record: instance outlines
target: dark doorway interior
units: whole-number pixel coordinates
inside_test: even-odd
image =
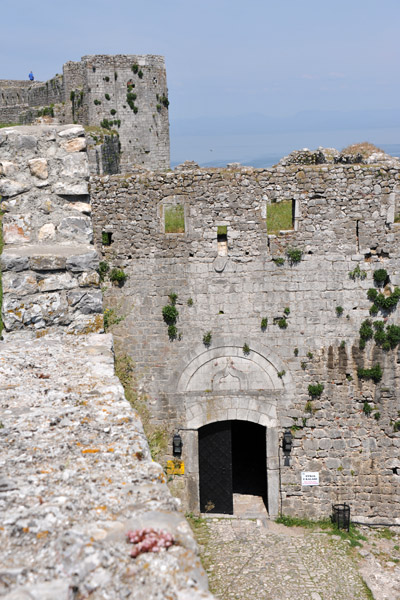
[[[246,421],[222,421],[205,426],[199,429],[199,465],[200,487],[200,508],[202,512],[210,512],[226,514],[233,514],[233,493],[248,494],[262,496],[266,504],[267,497],[266,444],[266,431],[265,427]]]

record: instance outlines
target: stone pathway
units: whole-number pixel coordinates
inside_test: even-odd
[[[367,600],[371,597],[361,578],[348,543],[330,535],[296,528],[288,528],[267,520],[266,527],[262,520],[207,517],[207,526],[203,526],[198,539],[203,545],[202,558],[209,576],[210,589],[220,600]]]

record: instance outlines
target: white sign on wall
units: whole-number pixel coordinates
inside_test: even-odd
[[[301,472],[301,485],[304,486],[308,486],[319,485],[319,472]]]

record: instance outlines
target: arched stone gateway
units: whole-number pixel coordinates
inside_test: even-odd
[[[189,503],[190,510],[205,510],[206,496],[215,481],[221,492],[221,501],[209,499],[215,506],[211,511],[232,513],[232,492],[245,487],[251,493],[263,495],[271,517],[278,514],[279,477],[279,447],[280,413],[291,405],[294,387],[292,380],[281,360],[265,346],[258,344],[250,347],[248,352],[243,350],[243,341],[231,337],[213,341],[213,347],[208,349],[203,346],[196,348],[190,356],[186,367],[177,378],[177,391],[182,397],[186,422],[181,431],[184,442],[184,455]],[[239,448],[240,443],[250,451],[242,451],[250,465],[256,465],[253,485],[249,480],[245,485],[240,476],[243,466]],[[264,480],[265,485],[261,491],[258,483]],[[260,466],[262,462],[265,470],[263,475]],[[264,440],[261,451],[260,439]],[[225,478],[224,485],[219,483]]]

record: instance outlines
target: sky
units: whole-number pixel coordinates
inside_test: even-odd
[[[393,119],[393,127],[385,125],[378,136],[387,144],[400,143],[395,130],[400,134],[400,93],[398,32],[400,23],[400,0],[246,0],[202,0],[196,3],[191,0],[112,0],[69,0],[63,3],[52,0],[1,0],[0,79],[25,79],[32,68],[37,80],[45,80],[62,71],[62,63],[89,54],[160,54],[165,56],[169,91],[172,152],[196,151],[193,147],[210,119],[217,123],[208,145],[203,138],[204,150],[210,145],[218,147],[219,124],[228,119],[226,127],[234,128],[235,118],[244,130],[252,115],[263,115],[283,121],[305,111],[346,113],[368,111],[371,127],[378,127],[372,114],[387,111],[388,120]],[[348,113],[345,125],[351,130],[351,117]]]

